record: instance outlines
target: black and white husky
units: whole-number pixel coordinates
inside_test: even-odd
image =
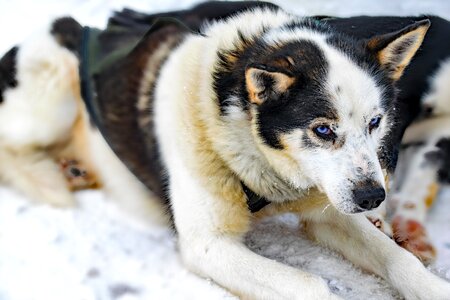
[[[302,216],[311,237],[324,245],[340,252],[355,264],[384,278],[408,299],[449,299],[450,284],[430,273],[419,260],[373,226],[361,212],[372,210],[382,203],[386,195],[385,176],[394,163],[396,154],[396,84],[420,46],[430,25],[429,20],[420,20],[393,32],[357,39],[340,33],[316,18],[300,18],[273,7],[263,7],[244,11],[204,27],[198,34],[177,23],[167,22],[150,30],[129,54],[93,77],[96,98],[90,104],[92,117],[114,151],[144,184],[169,202],[179,239],[180,254],[186,267],[197,274],[209,278],[243,298],[262,299],[337,299],[323,279],[255,254],[245,247],[242,239],[256,217],[286,211],[297,212]],[[25,75],[5,88],[6,103],[16,100],[10,93],[22,90],[21,81],[34,82],[35,74],[28,70],[29,80]],[[117,181],[122,173],[113,173]],[[18,75],[23,70],[16,66]]]

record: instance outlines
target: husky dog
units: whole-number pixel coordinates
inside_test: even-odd
[[[155,171],[164,187],[165,197],[170,204],[179,240],[179,248],[184,264],[193,272],[209,278],[236,294],[246,298],[271,299],[336,299],[322,279],[257,255],[244,246],[243,237],[256,217],[283,211],[296,211],[306,220],[308,233],[319,242],[340,252],[354,263],[386,279],[407,299],[447,299],[450,294],[450,284],[427,271],[416,257],[403,249],[372,225],[361,212],[377,208],[386,197],[385,170],[393,164],[397,144],[393,135],[395,116],[396,83],[420,46],[430,24],[428,20],[419,21],[394,32],[358,40],[338,33],[314,18],[299,18],[275,8],[263,8],[243,12],[207,26],[197,34],[174,22],[150,31],[126,58],[96,76],[98,120],[103,134],[118,155],[149,188],[158,183],[149,177],[149,170]],[[139,162],[147,166],[147,171],[139,170]],[[134,122],[129,122],[130,115],[134,117]]]
[[[366,214],[375,224],[391,236],[401,245],[413,253],[425,263],[430,263],[435,258],[436,253],[426,234],[423,224],[426,212],[438,190],[437,176],[442,183],[449,169],[444,167],[450,162],[444,149],[446,144],[444,138],[449,136],[442,130],[447,130],[446,118],[449,102],[448,82],[450,82],[449,63],[450,51],[447,50],[450,45],[447,40],[441,38],[450,35],[450,22],[435,16],[428,16],[433,25],[425,40],[422,49],[397,84],[398,92],[395,107],[397,111],[394,117],[395,126],[390,131],[391,150],[386,152],[391,154],[387,168],[393,171],[396,164],[396,154],[405,129],[414,121],[403,142],[399,167],[395,173],[388,204],[389,222],[385,222],[384,217],[377,211]],[[425,17],[371,17],[367,16],[344,18],[318,16],[314,18],[329,25],[338,31],[359,39],[367,39],[377,34],[396,31]],[[198,28],[203,21],[218,18],[217,11],[239,11],[233,3],[219,3],[200,4],[201,8],[149,15],[126,10],[117,13],[111,19],[111,23],[135,22],[135,26],[146,26],[162,17],[176,17],[193,28]],[[416,127],[423,127],[421,135],[414,134]],[[422,122],[432,122],[437,131],[431,127]],[[414,136],[415,143],[408,142]],[[436,153],[436,147],[442,149]],[[432,140],[426,135],[433,135]],[[429,121],[437,116],[440,118]],[[437,145],[438,139],[442,141]],[[412,170],[407,173],[405,169]],[[435,157],[432,163],[431,157]]]
[[[436,16],[427,16],[433,24],[421,49],[415,59],[397,83],[398,90],[395,107],[397,113],[393,117],[395,125],[391,129],[389,138],[385,146],[391,149],[385,152],[391,154],[386,167],[392,172],[397,163],[396,154],[401,148],[400,164],[395,174],[391,179],[392,187],[388,202],[389,222],[385,222],[380,209],[366,214],[376,226],[392,237],[401,245],[412,252],[424,262],[429,263],[434,259],[436,254],[433,245],[428,239],[423,224],[426,211],[437,193],[440,184],[448,182],[450,161],[447,152],[443,151],[448,143],[446,139],[450,135],[444,131],[448,128],[446,118],[450,105],[450,93],[448,86],[450,79],[450,44],[448,39],[442,38],[450,35],[450,22]],[[180,19],[192,29],[198,29],[202,23],[216,19],[223,19],[226,15],[243,9],[252,2],[229,3],[225,2],[209,2],[197,6],[189,10],[176,11],[148,15],[125,9],[121,12],[117,12],[110,20],[110,24],[132,24],[137,27],[145,28],[160,18],[170,17]],[[338,31],[359,39],[368,39],[377,34],[394,32],[425,17],[372,17],[366,16],[343,18],[317,16],[313,18],[324,22]],[[402,146],[398,148],[405,129],[414,121],[414,125],[408,131]],[[263,6],[274,7],[272,3],[259,3]],[[418,131],[417,127],[426,127]],[[411,138],[416,142],[410,143]],[[426,137],[431,134],[433,138]],[[223,12],[223,16],[218,12]]]

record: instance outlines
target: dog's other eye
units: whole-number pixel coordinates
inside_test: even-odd
[[[381,120],[381,116],[377,116],[377,117],[372,118],[370,122],[369,123],[369,132],[372,132],[372,130],[378,128],[380,124]]]
[[[331,140],[329,139],[334,139],[335,135],[331,128],[329,126],[325,125],[320,125],[316,127],[313,130],[316,135],[324,139]]]

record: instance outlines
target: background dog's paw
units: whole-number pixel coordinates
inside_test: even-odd
[[[60,167],[67,181],[68,186],[70,190],[74,191],[78,190],[94,188],[98,188],[99,186],[98,181],[95,176],[93,172],[88,170],[83,164],[76,160],[70,159],[61,159],[59,162]]]
[[[423,225],[416,220],[410,219],[401,216],[397,216],[393,218],[392,225],[393,237],[397,244],[404,248],[415,255],[417,257],[425,264],[429,264],[433,262],[436,258],[436,251],[429,239],[425,229]]]

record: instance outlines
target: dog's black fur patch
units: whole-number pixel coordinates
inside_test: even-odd
[[[16,87],[18,85],[17,76],[17,54],[20,48],[14,47],[8,51],[0,60],[0,103],[4,102],[3,94],[7,89]]]
[[[317,118],[322,117],[329,119],[336,120],[338,117],[327,95],[322,93],[323,88],[321,85],[326,82],[326,78],[328,70],[328,63],[322,51],[312,42],[304,40],[290,43],[271,53],[262,53],[258,51],[250,56],[268,65],[272,62],[289,55],[295,62],[295,66],[289,66],[287,72],[291,75],[295,77],[295,81],[288,91],[281,94],[278,98],[271,101],[266,101],[258,107],[258,124],[260,135],[267,144],[275,148],[282,148],[278,139],[280,133],[286,133],[294,129],[302,129],[307,128],[311,121]],[[244,89],[242,99],[249,98]],[[259,57],[256,53],[261,53]],[[311,143],[309,145],[313,146],[315,144]]]

